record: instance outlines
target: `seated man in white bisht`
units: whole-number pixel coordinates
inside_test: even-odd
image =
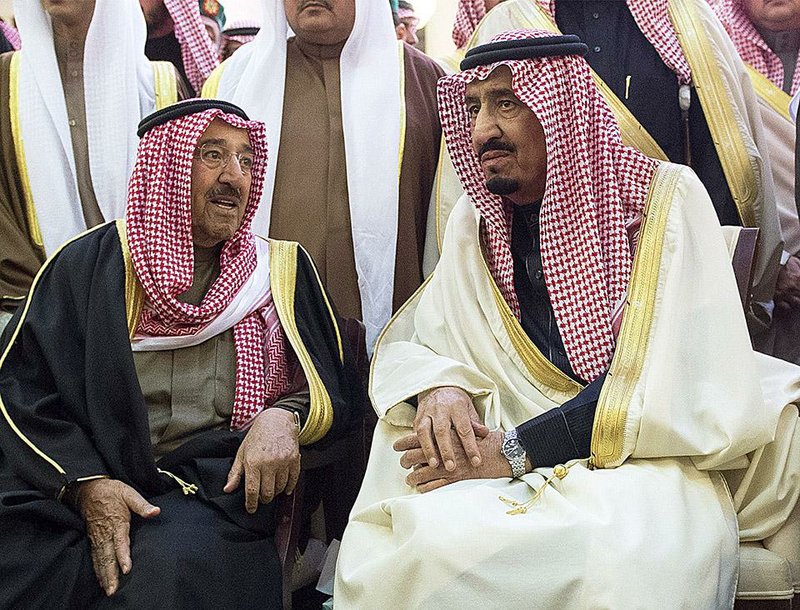
[[[468,53],[459,74],[440,80],[438,98],[447,145],[466,192],[449,219],[440,262],[429,280],[393,319],[376,346],[370,391],[379,419],[365,480],[340,548],[334,597],[337,608],[555,607],[560,608],[730,608],[735,596],[739,540],[761,540],[781,529],[797,502],[800,443],[796,405],[800,368],[753,352],[721,230],[708,195],[691,169],[649,158],[621,143],[619,128],[593,82],[579,38],[528,30],[507,32]]]

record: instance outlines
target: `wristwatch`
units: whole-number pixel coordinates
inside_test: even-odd
[[[526,451],[519,442],[516,428],[505,432],[501,447],[501,451],[503,455],[508,461],[511,467],[513,478],[519,478],[526,474]]]

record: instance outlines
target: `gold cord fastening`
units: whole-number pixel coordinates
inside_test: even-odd
[[[547,478],[539,489],[537,489],[534,495],[529,501],[522,503],[504,496],[499,496],[500,501],[512,508],[505,514],[514,515],[525,514],[541,496],[546,488],[556,479],[562,480],[566,477],[572,465],[566,466],[562,464],[558,464],[553,469],[552,475]]]

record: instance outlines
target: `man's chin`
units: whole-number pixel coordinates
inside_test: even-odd
[[[521,187],[517,180],[511,178],[500,176],[493,176],[486,181],[486,188],[491,193],[502,196],[507,196],[513,194]]]

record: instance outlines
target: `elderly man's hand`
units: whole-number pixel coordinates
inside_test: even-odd
[[[236,454],[224,491],[229,493],[238,488],[243,474],[245,481],[245,508],[251,514],[256,511],[259,502],[268,503],[277,495],[283,492],[292,493],[297,483],[300,472],[300,458],[298,436],[293,414],[286,410],[278,408],[269,408],[258,415]]]
[[[426,459],[427,464],[434,468],[443,464],[446,470],[453,471],[456,466],[455,458],[457,450],[465,452],[473,466],[478,467],[482,459],[476,439],[486,437],[489,432],[488,428],[481,424],[471,398],[464,390],[456,387],[439,387],[420,393],[418,397],[417,414],[414,423],[414,430]],[[450,434],[455,429],[456,435]]]
[[[160,512],[160,508],[149,503],[133,488],[118,480],[106,479],[98,479],[80,483],[75,499],[75,505],[85,521],[87,534],[90,540],[93,565],[97,578],[106,595],[111,596],[116,592],[119,580],[119,568],[125,574],[130,572],[132,565],[130,554],[130,529],[131,511],[144,518],[156,517]]]
[[[477,448],[482,458],[478,467],[473,465],[460,442],[458,433],[454,430],[450,430],[454,461],[454,469],[446,469],[441,464],[435,467],[430,465],[417,435],[411,434],[399,439],[393,446],[396,451],[404,452],[400,462],[405,469],[414,469],[406,478],[407,483],[423,493],[457,481],[469,479],[511,477],[512,473],[509,461],[500,453],[503,440],[503,432],[489,432],[485,437],[479,437],[476,442]]]
[[[781,266],[776,284],[775,297],[775,306],[784,311],[800,308],[800,259],[792,255],[787,261],[785,265]]]

